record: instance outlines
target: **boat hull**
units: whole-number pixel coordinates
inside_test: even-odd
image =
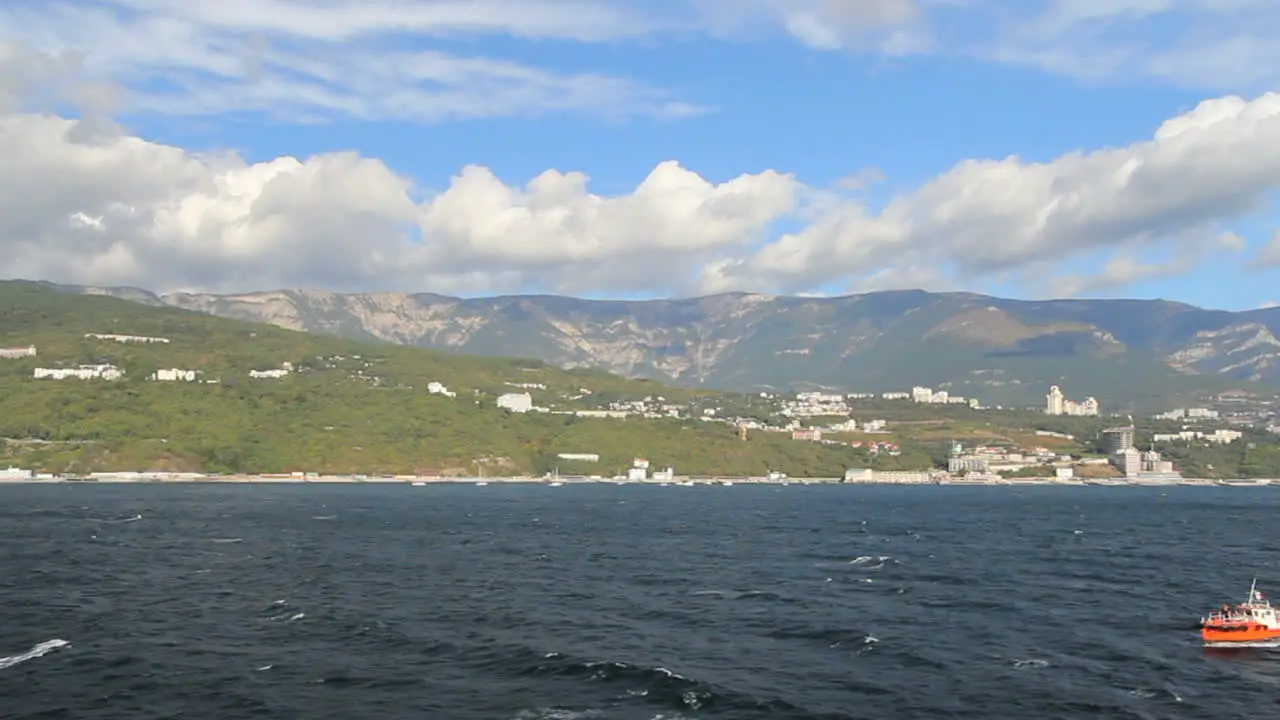
[[[1201,630],[1202,640],[1206,646],[1223,647],[1256,645],[1260,643],[1269,643],[1280,642],[1280,629],[1274,629],[1259,625],[1250,625],[1231,628],[1214,628],[1206,627]]]

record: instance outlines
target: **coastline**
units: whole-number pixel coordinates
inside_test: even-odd
[[[582,477],[480,477],[325,475],[225,475],[145,473],[95,473],[84,477],[61,476],[39,476],[27,478],[0,478],[0,485],[65,484],[364,484],[420,486],[429,485],[542,485],[553,487],[572,485],[642,485],[679,487],[702,486],[770,485],[915,486],[1038,486],[1167,487],[1280,487],[1280,479],[1267,478],[1207,479],[1182,478],[1138,479],[1112,478],[1087,479],[1077,478],[1014,478],[1006,479],[905,481],[885,480],[860,480],[852,482],[837,478],[707,477],[676,477],[669,479],[630,480],[617,478]]]

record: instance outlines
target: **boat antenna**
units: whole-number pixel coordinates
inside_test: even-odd
[[[1253,603],[1256,598],[1256,577],[1254,577],[1252,581],[1248,601],[1249,603]]]

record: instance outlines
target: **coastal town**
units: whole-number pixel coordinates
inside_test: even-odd
[[[1175,431],[1151,434],[1149,447],[1139,448],[1133,417],[1100,431],[1099,452],[1090,457],[1054,449],[1078,439],[1069,433],[1037,429],[1030,441],[966,445],[953,441],[944,466],[920,470],[849,467],[840,478],[791,478],[784,467],[760,477],[703,477],[678,474],[674,468],[649,469],[648,461],[638,457],[624,474],[598,473],[588,470],[600,457],[589,448],[568,449],[558,456],[567,467],[542,476],[490,477],[427,474],[372,477],[351,474],[331,475],[309,471],[254,476],[188,472],[100,472],[71,475],[14,467],[0,471],[0,481],[178,482],[182,481],[261,482],[438,482],[647,483],[674,485],[761,483],[784,484],[1106,484],[1269,484],[1268,479],[1187,478],[1156,448],[1180,445],[1229,445],[1245,436],[1238,427],[1264,427],[1270,434],[1280,434],[1280,427],[1268,411],[1229,412],[1203,407],[1170,409],[1147,419],[1176,427]],[[451,388],[445,377],[428,381],[420,390],[446,400],[465,399],[513,414],[567,415],[604,422],[631,418],[692,420],[730,425],[743,441],[758,433],[779,434],[797,442],[847,446],[864,452],[868,458],[900,456],[896,422],[875,415],[875,410],[894,406],[945,407],[972,413],[1014,411],[1080,418],[1106,417],[1096,397],[1070,399],[1058,384],[1047,387],[1042,406],[1034,408],[987,407],[977,398],[954,395],[947,389],[919,385],[903,391],[758,393],[746,397],[757,409],[749,417],[718,401],[677,402],[658,395],[596,402],[588,388],[556,394],[539,382],[505,381],[502,391]],[[275,366],[249,369],[243,374],[251,380],[276,381],[318,370],[346,369],[348,380],[379,385],[389,381],[377,373],[374,362],[359,356],[337,356],[281,360]],[[32,381],[77,382],[118,382],[128,377],[128,369],[109,363],[71,364],[56,360],[31,368]],[[147,382],[218,385],[227,377],[198,368],[155,369],[144,377]],[[168,337],[87,332],[84,340],[140,346],[172,344]],[[35,345],[0,348],[0,360],[45,359]]]

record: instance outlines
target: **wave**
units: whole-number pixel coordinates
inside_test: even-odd
[[[508,651],[488,650],[481,665],[529,677],[570,679],[596,683],[629,685],[628,695],[669,709],[699,711],[713,708],[718,712],[762,714],[775,720],[850,720],[857,716],[843,713],[815,713],[781,698],[757,698],[745,692],[715,685],[692,678],[661,666],[649,666],[614,660],[594,660],[574,657],[556,652],[538,652],[523,647]]]
[[[67,641],[60,639],[52,639],[41,643],[34,646],[26,652],[16,655],[4,657],[0,657],[0,669],[6,669],[27,661],[33,659],[43,656],[54,650],[70,645]]]

